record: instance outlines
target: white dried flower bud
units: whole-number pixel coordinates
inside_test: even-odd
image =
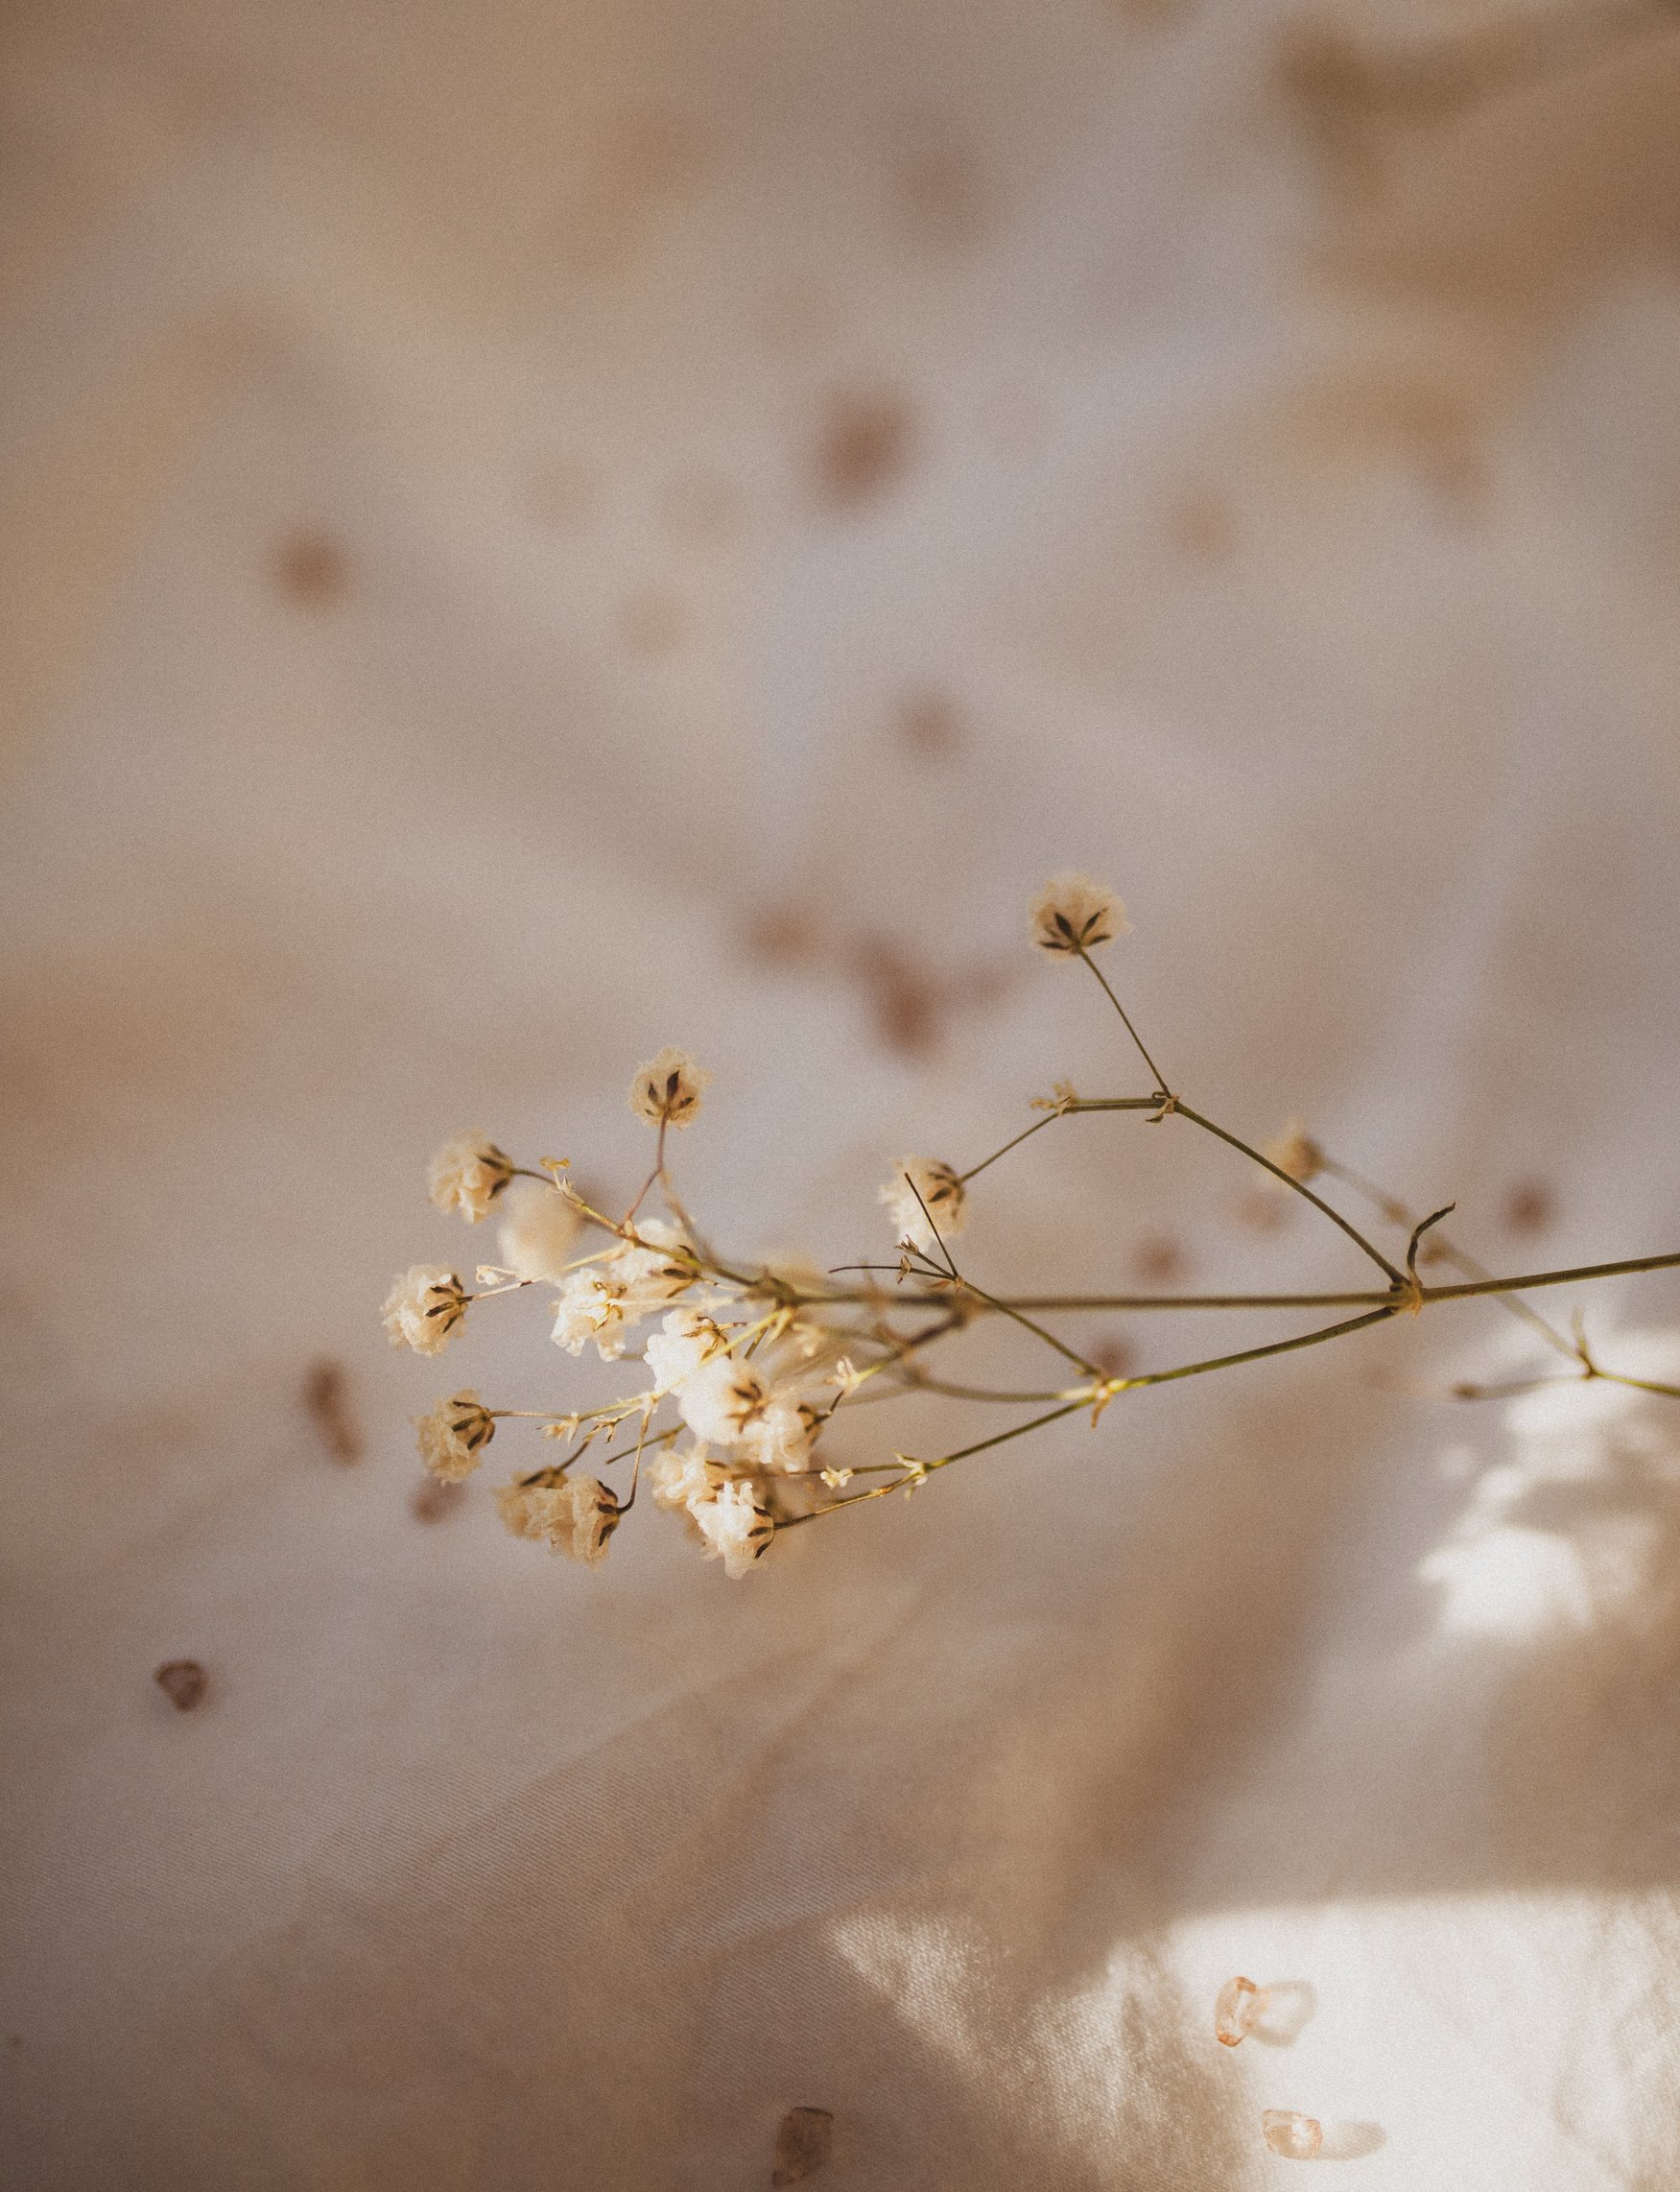
[[[710,1461],[703,1446],[666,1450],[657,1455],[649,1469],[655,1505],[669,1512],[688,1509],[695,1500],[708,1498],[726,1479],[726,1472],[721,1465]]]
[[[1032,941],[1050,954],[1070,956],[1092,949],[1130,931],[1124,905],[1112,890],[1085,875],[1070,871],[1053,877],[1032,903],[1029,914]]]
[[[928,1254],[937,1247],[935,1230],[945,1239],[962,1233],[966,1223],[965,1189],[954,1168],[943,1161],[909,1156],[900,1161],[894,1179],[879,1191],[879,1199],[888,1209],[898,1241],[908,1240]]]
[[[722,1485],[710,1496],[691,1501],[689,1511],[705,1539],[705,1558],[723,1558],[726,1575],[733,1581],[745,1576],[765,1555],[774,1536],[774,1522],[768,1509],[758,1500],[749,1482],[738,1481]]]
[[[452,1483],[462,1480],[478,1467],[485,1448],[494,1435],[495,1423],[491,1413],[481,1404],[477,1391],[465,1390],[438,1402],[430,1414],[414,1419],[420,1454],[427,1469],[439,1480]]]
[[[497,1242],[503,1262],[516,1276],[529,1281],[560,1283],[582,1220],[574,1205],[559,1190],[538,1182],[521,1181],[508,1198]]]
[[[625,1294],[597,1268],[584,1268],[568,1275],[555,1303],[554,1344],[577,1357],[593,1339],[603,1361],[616,1361],[624,1352],[624,1334],[627,1322]]]
[[[427,1356],[439,1354],[461,1321],[471,1298],[462,1288],[458,1275],[446,1267],[416,1265],[396,1279],[381,1312],[392,1346],[406,1345]]]
[[[629,1108],[640,1117],[654,1127],[686,1127],[698,1113],[703,1090],[710,1084],[712,1076],[682,1050],[668,1045],[637,1071],[628,1093]]]
[[[761,1415],[746,1426],[741,1441],[753,1465],[767,1471],[793,1472],[803,1470],[809,1463],[813,1439],[821,1419],[816,1409],[785,1395],[772,1394]]]
[[[483,1133],[466,1133],[449,1142],[434,1156],[428,1171],[428,1192],[433,1203],[445,1216],[457,1210],[472,1224],[482,1220],[513,1175],[512,1161]]]
[[[553,1484],[510,1485],[499,1488],[494,1495],[504,1523],[513,1536],[548,1543],[552,1549],[587,1565],[596,1566],[604,1557],[610,1537],[618,1525],[621,1510],[615,1494],[596,1478],[567,1476]]]
[[[679,1227],[665,1221],[652,1219],[642,1222],[636,1228],[641,1245],[627,1245],[614,1251],[609,1259],[613,1282],[624,1291],[630,1321],[638,1321],[652,1309],[665,1305],[695,1284],[699,1273],[693,1250]]]
[[[764,1382],[750,1364],[721,1354],[704,1364],[688,1379],[677,1397],[679,1414],[700,1441],[719,1445],[738,1444],[769,1406],[769,1396]]]
[[[709,1359],[727,1346],[727,1335],[712,1318],[690,1307],[682,1305],[666,1316],[660,1331],[650,1336],[644,1346],[644,1358],[658,1389],[668,1392],[678,1390]]]

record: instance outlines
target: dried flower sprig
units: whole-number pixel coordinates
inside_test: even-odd
[[[1088,1411],[1094,1427],[1119,1395],[1315,1346],[1449,1301],[1490,1297],[1537,1333],[1570,1369],[1501,1386],[1455,1388],[1464,1398],[1566,1378],[1602,1378],[1680,1398],[1680,1389],[1622,1375],[1597,1362],[1578,1321],[1570,1338],[1522,1298],[1532,1289],[1680,1266],[1680,1251],[1502,1278],[1484,1270],[1439,1230],[1452,1204],[1422,1218],[1336,1158],[1296,1121],[1277,1142],[1256,1148],[1190,1105],[1165,1078],[1092,954],[1129,931],[1119,897],[1084,875],[1060,875],[1030,908],[1031,940],[1050,956],[1085,966],[1098,983],[1149,1075],[1148,1093],[1081,1097],[1065,1082],[1032,1107],[1042,1114],[965,1171],[943,1159],[905,1157],[883,1189],[897,1260],[814,1274],[724,1259],[684,1211],[665,1163],[668,1130],[694,1122],[711,1077],[686,1053],[668,1047],[635,1074],[628,1103],[658,1133],[653,1170],[623,1218],[608,1217],[572,1185],[565,1158],[520,1166],[482,1134],[461,1135],[438,1154],[428,1174],[433,1202],[475,1224],[507,1196],[501,1266],[479,1266],[476,1294],[447,1266],[417,1264],[396,1280],[383,1313],[391,1342],[435,1356],[462,1325],[470,1303],[544,1283],[555,1290],[552,1342],[569,1353],[620,1362],[644,1325],[637,1389],[612,1403],[562,1412],[494,1409],[464,1389],[416,1419],[422,1459],[436,1479],[458,1484],[478,1468],[503,1419],[528,1419],[564,1449],[558,1461],[515,1478],[495,1495],[508,1529],[594,1567],[635,1501],[645,1462],[655,1508],[683,1514],[700,1550],[737,1579],[756,1570],[781,1532],[895,1491],[910,1496],[944,1468]],[[982,1286],[952,1251],[970,1216],[970,1183],[1028,1139],[1063,1120],[1095,1113],[1139,1113],[1152,1126],[1175,1118],[1234,1150],[1339,1229],[1376,1269],[1382,1282],[1358,1292],[1002,1297]],[[1134,1374],[1113,1375],[1040,1320],[1086,1311],[1292,1310],[1338,1313],[1292,1336]],[[840,1410],[918,1392],[1034,1412],[993,1435],[937,1454],[836,1464],[820,1451],[824,1432]],[[984,1388],[943,1377],[928,1361],[939,1343],[990,1317],[1018,1325],[1056,1359],[1059,1382],[1041,1389]],[[1392,1257],[1312,1182],[1350,1187],[1408,1238]],[[596,1470],[629,1464],[624,1494],[578,1466],[589,1453]],[[637,1217],[656,1186],[669,1215]],[[1419,1271],[1444,1265],[1459,1276],[1430,1284]],[[597,1245],[570,1254],[586,1233]]]

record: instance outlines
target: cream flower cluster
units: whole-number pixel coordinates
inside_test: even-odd
[[[1114,892],[1084,874],[1069,872],[1053,877],[1030,906],[1029,918],[1032,941],[1049,954],[1075,957],[1130,932],[1124,906]]]
[[[779,1510],[791,1515],[826,1412],[819,1396],[840,1351],[832,1335],[790,1306],[794,1281],[767,1272],[746,1280],[709,1268],[683,1219],[630,1214],[617,1222],[593,1209],[566,1180],[564,1160],[549,1159],[507,1193],[520,1168],[483,1133],[457,1136],[433,1157],[427,1182],[434,1204],[475,1225],[499,1202],[501,1265],[480,1267],[478,1295],[448,1266],[416,1265],[395,1282],[383,1313],[392,1342],[435,1356],[462,1325],[469,1303],[485,1296],[551,1286],[552,1342],[575,1357],[592,1346],[603,1362],[620,1362],[650,1320],[641,1355],[644,1382],[621,1402],[570,1416],[540,1417],[545,1432],[574,1446],[562,1463],[520,1476],[495,1493],[507,1529],[592,1567],[600,1562],[635,1491],[622,1494],[573,1465],[600,1440],[609,1460],[643,1462],[653,1505],[685,1515],[702,1551],[737,1579],[757,1566],[773,1538]],[[489,1408],[474,1389],[461,1389],[414,1420],[421,1458],[431,1475],[460,1483],[479,1468],[507,1411]],[[632,1110],[661,1132],[659,1179],[663,1181],[663,1130],[691,1123],[710,1077],[687,1054],[669,1048],[637,1071],[628,1095]],[[677,1422],[655,1433],[652,1420],[668,1404]],[[801,1284],[822,1288],[823,1275],[803,1273]],[[773,1476],[788,1489],[780,1500],[766,1486]],[[587,1226],[598,1233],[592,1250],[580,1240]]]
[[[494,1493],[508,1530],[595,1567],[635,1501],[683,1516],[699,1549],[738,1579],[760,1567],[779,1530],[829,1511],[856,1474],[866,1480],[852,1500],[916,1489],[929,1465],[895,1454],[890,1462],[831,1460],[822,1445],[837,1412],[857,1397],[886,1396],[925,1383],[916,1350],[973,1313],[952,1252],[969,1219],[967,1176],[943,1158],[904,1156],[880,1191],[906,1292],[893,1287],[893,1264],[860,1265],[848,1277],[787,1262],[745,1267],[720,1259],[685,1211],[665,1165],[669,1133],[697,1120],[711,1077],[689,1053],[668,1045],[636,1070],[627,1094],[630,1110],[656,1133],[652,1170],[623,1216],[596,1206],[572,1181],[567,1158],[514,1159],[482,1132],[456,1135],[431,1159],[426,1187],[438,1210],[475,1226],[495,1211],[500,1263],[477,1265],[474,1285],[446,1264],[416,1264],[396,1279],[382,1312],[391,1343],[436,1357],[464,1326],[471,1304],[535,1289],[548,1303],[550,1341],[565,1354],[626,1366],[618,1398],[564,1411],[498,1408],[465,1386],[414,1419],[421,1459],[433,1478],[455,1485],[476,1474],[509,1418],[523,1418],[562,1451],[545,1466],[528,1467]],[[1079,957],[1125,930],[1124,912],[1114,893],[1079,875],[1054,879],[1032,907],[1033,940],[1047,951]]]
[[[381,1312],[392,1346],[407,1346],[425,1356],[439,1354],[461,1322],[472,1297],[465,1293],[457,1275],[445,1266],[416,1265],[396,1279]]]
[[[552,1341],[576,1357],[592,1341],[603,1362],[618,1360],[625,1352],[625,1337],[650,1314],[688,1291],[701,1275],[695,1253],[678,1227],[662,1220],[646,1220],[637,1227],[637,1238],[603,1253],[601,1258],[571,1273],[562,1282],[555,1307]]]
[[[628,1096],[629,1108],[648,1123],[658,1128],[689,1126],[698,1113],[704,1089],[710,1084],[712,1076],[686,1052],[674,1046],[667,1046],[636,1072]]]
[[[505,1526],[516,1537],[547,1543],[551,1549],[591,1567],[601,1564],[623,1513],[616,1494],[598,1479],[549,1472],[542,1482],[519,1482],[498,1489],[495,1497]]]
[[[467,1133],[439,1149],[428,1171],[428,1190],[433,1203],[447,1216],[458,1211],[471,1223],[482,1221],[513,1176],[513,1162],[482,1133]]]

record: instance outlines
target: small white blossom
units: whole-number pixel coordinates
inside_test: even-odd
[[[728,1355],[716,1356],[702,1366],[688,1380],[677,1396],[679,1414],[700,1441],[719,1445],[738,1444],[769,1405],[769,1394],[763,1381],[751,1365]]]
[[[497,1234],[502,1262],[518,1277],[531,1281],[558,1283],[565,1275],[565,1267],[582,1220],[565,1194],[538,1182],[521,1181],[507,1199],[505,1217]]]
[[[1071,955],[1090,950],[1130,931],[1123,902],[1110,889],[1085,875],[1069,871],[1053,878],[1033,902],[1029,914],[1032,941],[1051,954]]]
[[[712,1076],[687,1053],[674,1046],[667,1046],[637,1071],[628,1092],[629,1108],[653,1127],[686,1127],[698,1113],[704,1089],[710,1084]]]
[[[699,1273],[693,1250],[678,1227],[665,1221],[652,1219],[640,1222],[636,1229],[641,1246],[627,1245],[614,1251],[609,1260],[614,1283],[624,1291],[631,1321],[637,1321],[653,1309],[669,1303],[695,1284]]]
[[[547,1542],[551,1548],[589,1566],[600,1564],[622,1513],[615,1493],[595,1478],[568,1476],[551,1485],[509,1485],[497,1489],[496,1502],[506,1527],[516,1537]]]
[[[745,1576],[766,1553],[775,1533],[772,1516],[755,1496],[751,1484],[737,1481],[721,1486],[712,1496],[691,1502],[689,1511],[705,1539],[705,1557],[724,1560],[726,1575],[733,1581]]]
[[[599,1267],[587,1267],[572,1273],[563,1283],[554,1306],[553,1343],[577,1357],[593,1339],[603,1361],[614,1361],[624,1354],[624,1334],[627,1322],[625,1290],[612,1282]]]
[[[439,1354],[463,1317],[471,1297],[465,1293],[457,1275],[446,1267],[416,1265],[396,1279],[381,1312],[392,1346],[406,1345],[427,1356]]]
[[[897,1240],[907,1240],[929,1254],[936,1250],[935,1227],[946,1239],[961,1233],[966,1224],[966,1198],[963,1183],[952,1166],[939,1160],[909,1156],[900,1161],[894,1179],[878,1192],[882,1203],[888,1208]]]
[[[785,1395],[772,1394],[761,1415],[747,1424],[741,1441],[754,1465],[767,1471],[793,1472],[805,1469],[809,1462],[813,1438],[820,1420],[816,1410]]]
[[[491,1413],[481,1404],[477,1391],[466,1390],[438,1403],[430,1414],[414,1419],[421,1457],[431,1474],[446,1483],[460,1482],[479,1466],[484,1449],[494,1435],[495,1423]]]
[[[657,1455],[649,1469],[655,1505],[670,1512],[688,1509],[694,1501],[709,1498],[726,1479],[724,1467],[709,1459],[703,1446],[698,1445],[678,1450],[669,1448]]]
[[[660,1331],[650,1336],[644,1347],[644,1358],[659,1390],[668,1392],[678,1390],[710,1358],[727,1346],[727,1335],[712,1318],[688,1306],[680,1306],[666,1315]]]
[[[435,1205],[446,1215],[458,1210],[471,1224],[482,1220],[513,1175],[512,1161],[482,1133],[468,1133],[452,1140],[434,1156],[428,1171],[428,1191]]]

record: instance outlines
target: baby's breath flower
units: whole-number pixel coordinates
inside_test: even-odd
[[[510,1485],[499,1488],[494,1495],[504,1523],[513,1536],[548,1543],[551,1548],[587,1565],[597,1565],[604,1558],[607,1544],[620,1519],[621,1508],[615,1494],[596,1478],[567,1476],[553,1484]]]
[[[681,1449],[668,1449],[660,1453],[649,1467],[654,1504],[668,1511],[687,1510],[694,1501],[708,1498],[727,1480],[725,1468],[709,1459],[703,1444]]]
[[[1081,873],[1068,872],[1053,877],[1030,906],[1029,917],[1032,941],[1048,953],[1070,956],[1096,947],[1130,931],[1123,902],[1109,888]]]
[[[678,1227],[661,1219],[643,1220],[636,1228],[640,1245],[627,1245],[613,1251],[610,1259],[613,1280],[625,1293],[631,1321],[637,1321],[653,1308],[668,1303],[693,1285],[699,1274],[692,1247]]]
[[[662,1221],[650,1220],[639,1228],[641,1245],[627,1245],[568,1275],[561,1283],[556,1309],[553,1342],[576,1355],[593,1339],[603,1361],[617,1360],[625,1351],[625,1335],[651,1312],[666,1305],[696,1283],[699,1270],[679,1229]]]
[[[654,1127],[686,1127],[698,1113],[702,1093],[713,1077],[687,1053],[674,1046],[667,1046],[636,1073],[627,1095],[630,1108],[640,1117]]]
[[[648,1337],[643,1355],[659,1390],[670,1392],[680,1388],[710,1357],[721,1352],[727,1345],[727,1335],[712,1318],[688,1306],[680,1306],[666,1316],[660,1331]]]
[[[953,1167],[940,1160],[910,1156],[901,1160],[893,1179],[879,1191],[879,1199],[888,1209],[897,1238],[931,1253],[936,1249],[935,1227],[939,1235],[948,1238],[962,1232],[966,1220],[964,1185]]]
[[[727,1355],[719,1355],[704,1364],[687,1380],[676,1399],[680,1415],[699,1440],[719,1445],[740,1444],[750,1426],[761,1419],[769,1403],[769,1393],[752,1365]]]
[[[754,1465],[767,1471],[802,1471],[808,1465],[813,1438],[821,1420],[816,1410],[785,1395],[772,1394],[761,1414],[746,1425],[741,1441]]]
[[[568,1275],[555,1302],[554,1343],[575,1356],[580,1355],[585,1345],[593,1339],[603,1361],[614,1361],[624,1354],[624,1332],[627,1322],[624,1290],[612,1282],[599,1267],[586,1267]]]
[[[505,1216],[497,1236],[503,1263],[518,1277],[531,1281],[559,1281],[563,1276],[570,1250],[582,1224],[579,1212],[564,1194],[540,1182],[521,1181],[508,1198]]]
[[[392,1346],[407,1345],[425,1356],[439,1354],[463,1317],[471,1297],[465,1293],[457,1275],[446,1267],[416,1265],[396,1279],[382,1310],[383,1320]]]
[[[769,1511],[757,1498],[749,1482],[738,1481],[721,1486],[709,1496],[690,1501],[689,1512],[705,1538],[705,1557],[723,1558],[726,1575],[733,1581],[745,1576],[767,1552],[774,1535],[774,1522]]]
[[[421,1457],[429,1472],[444,1482],[458,1482],[476,1470],[496,1429],[492,1414],[481,1404],[477,1391],[465,1390],[438,1402],[430,1414],[414,1419]]]
[[[512,1161],[482,1133],[471,1132],[453,1139],[434,1156],[428,1171],[428,1191],[435,1205],[446,1215],[458,1210],[472,1224],[482,1220],[513,1175]]]
[[[1306,1131],[1303,1122],[1294,1118],[1282,1135],[1265,1145],[1263,1153],[1270,1161],[1292,1179],[1303,1184],[1310,1182],[1322,1169],[1324,1161],[1323,1151]]]

